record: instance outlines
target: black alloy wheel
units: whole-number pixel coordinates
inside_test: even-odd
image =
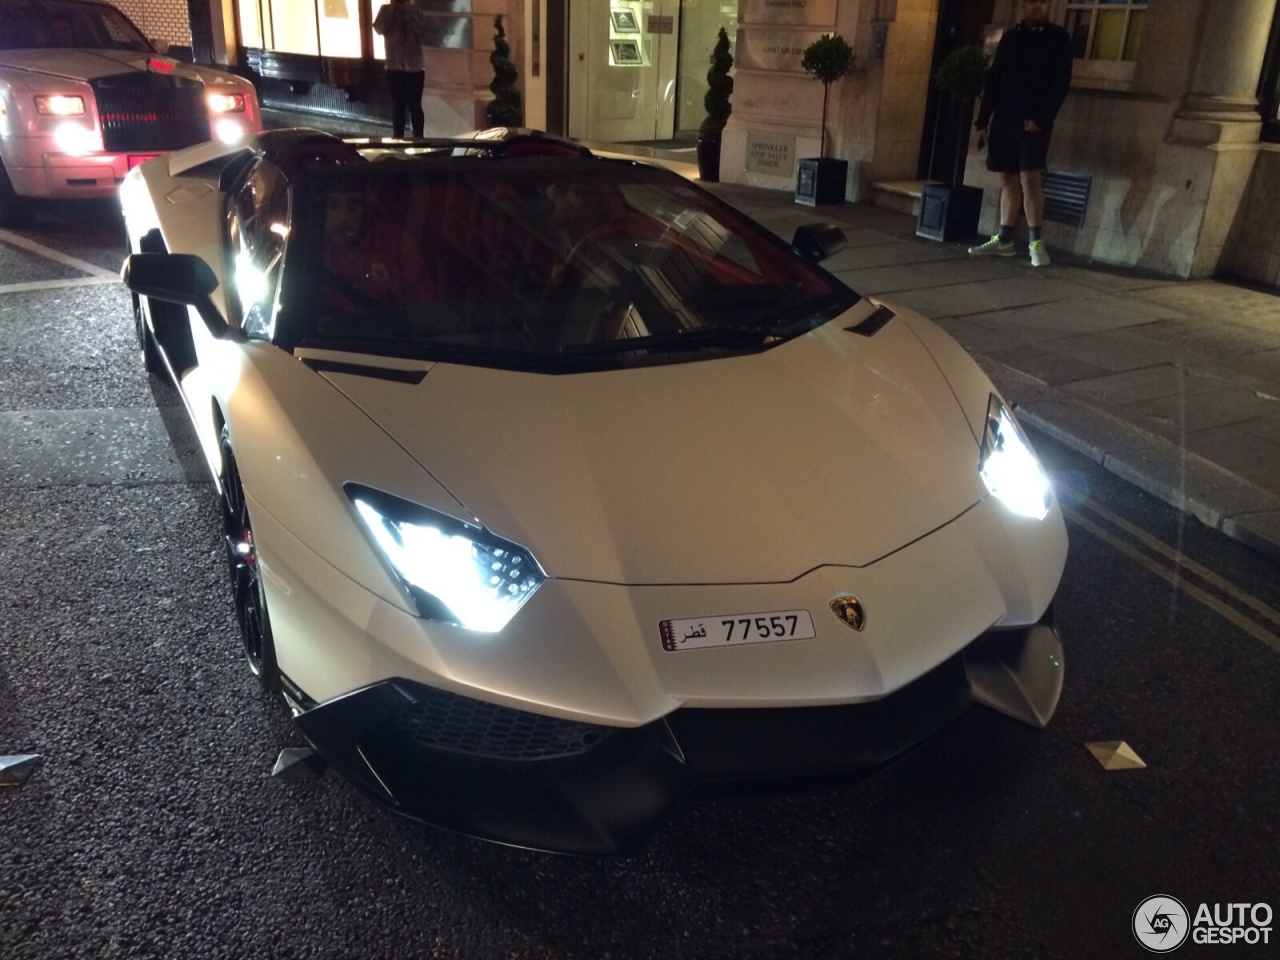
[[[232,448],[229,429],[224,425],[220,439],[222,470],[222,506],[225,541],[236,610],[245,656],[251,670],[268,693],[279,689],[279,675],[269,617],[248,508]]]

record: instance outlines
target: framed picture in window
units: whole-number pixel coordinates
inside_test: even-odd
[[[617,33],[639,33],[638,19],[634,11],[627,9],[611,9],[610,14],[613,30]]]
[[[612,60],[614,65],[643,65],[643,60],[639,45],[636,40],[612,40],[611,45]]]

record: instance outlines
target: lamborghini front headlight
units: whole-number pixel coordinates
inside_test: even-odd
[[[535,558],[526,550],[483,529],[394,496],[349,482],[344,488],[375,545],[410,592],[423,618],[454,624],[480,632],[499,632],[546,579]]]
[[[979,472],[989,492],[1016,514],[1038,520],[1047,516],[1053,497],[1053,488],[1031,445],[1016,420],[1000,398],[993,394],[990,398],[980,456]]]

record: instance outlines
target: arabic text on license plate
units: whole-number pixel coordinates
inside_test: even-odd
[[[705,647],[809,639],[816,636],[809,611],[801,609],[712,616],[661,621],[659,626],[663,649],[669,651],[679,651]]]

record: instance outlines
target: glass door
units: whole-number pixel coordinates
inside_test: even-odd
[[[675,124],[681,5],[680,0],[594,0],[571,4],[569,18],[569,135],[579,139],[608,142],[654,141],[673,138]]]

